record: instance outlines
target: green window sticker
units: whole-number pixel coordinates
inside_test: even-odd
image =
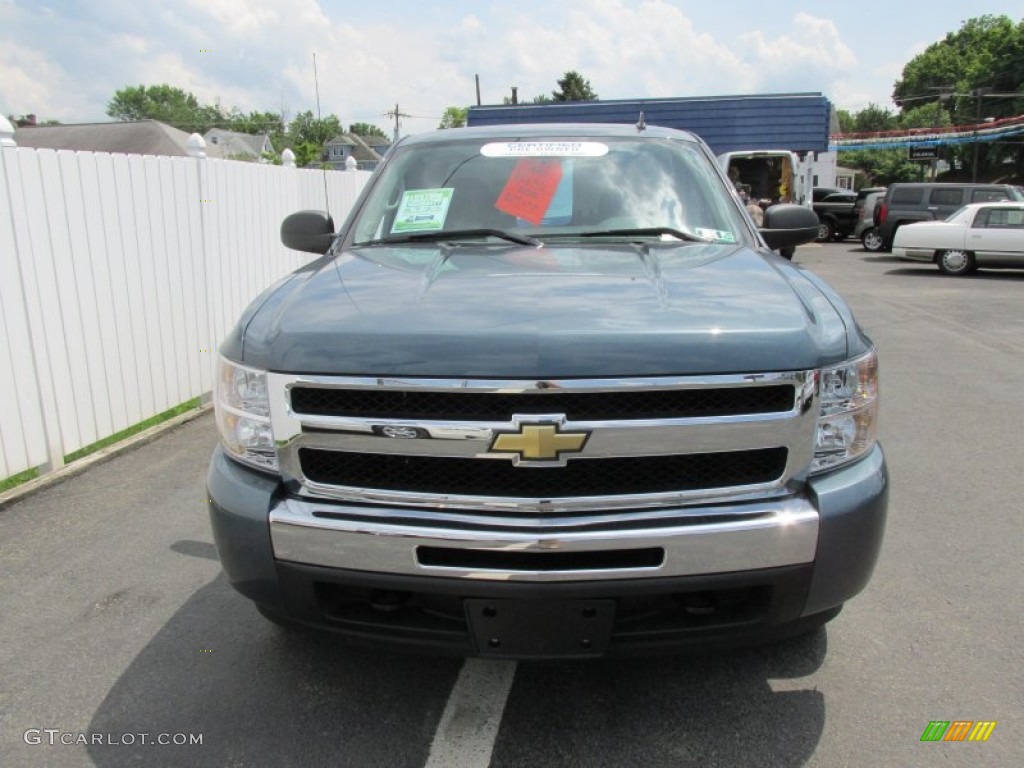
[[[434,231],[443,229],[455,188],[435,188],[433,189],[417,189],[404,192],[391,229],[391,234],[396,234],[414,231]]]

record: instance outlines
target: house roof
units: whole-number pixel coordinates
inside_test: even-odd
[[[337,146],[349,146],[353,147],[351,154],[360,163],[378,163],[382,161],[384,152],[390,144],[387,140],[383,140],[379,137],[364,137],[350,133],[345,133],[337,136],[325,143],[324,147]]]
[[[376,149],[381,148],[387,149],[391,145],[392,141],[384,137],[373,135],[368,136],[360,136],[361,139],[368,145]]]
[[[207,131],[203,138],[206,142],[207,157],[230,158],[242,156],[259,159],[269,138],[269,134],[265,133],[257,134],[250,134],[215,128]]]
[[[354,146],[356,145],[355,141],[350,138],[348,134],[342,134],[333,138],[325,143],[325,147],[334,146]]]
[[[14,139],[19,146],[27,147],[144,155],[187,156],[187,144],[190,134],[158,121],[152,120],[122,122],[26,126],[16,129]]]

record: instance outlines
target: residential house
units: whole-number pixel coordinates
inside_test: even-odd
[[[206,132],[203,137],[206,143],[207,157],[250,161],[265,162],[264,153],[274,153],[274,148],[267,133],[257,134],[250,134],[214,128]]]
[[[856,176],[862,172],[858,170],[837,165],[835,169],[836,186],[843,189],[855,190]]]
[[[26,125],[16,129],[14,139],[18,146],[26,147],[143,155],[188,156],[187,145],[189,134],[156,120],[133,121],[101,123],[45,125]]]
[[[363,170],[374,170],[381,161],[391,143],[386,139],[376,136],[360,136],[350,133],[342,133],[324,144],[323,161],[335,170],[345,170],[347,158],[352,157],[356,160],[358,169]]]

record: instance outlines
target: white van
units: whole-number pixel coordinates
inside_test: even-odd
[[[784,150],[740,150],[721,154],[718,158],[721,167],[735,184],[744,184],[750,187],[750,198],[765,208],[780,203],[793,203],[809,205],[808,186],[803,173],[804,165],[795,152]]]

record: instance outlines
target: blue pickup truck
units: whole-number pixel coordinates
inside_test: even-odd
[[[439,131],[398,141],[340,228],[324,212],[298,211],[281,224],[284,245],[318,256],[255,299],[220,347],[215,403],[220,439],[208,471],[212,527],[223,567],[234,587],[277,624],[333,630],[351,640],[435,652],[508,658],[593,657],[768,641],[810,631],[832,618],[870,580],[887,516],[888,474],[877,431],[878,367],[876,351],[841,298],[822,280],[774,253],[816,239],[818,220],[805,206],[775,204],[756,228],[708,146],[690,133],[647,126],[521,125]]]

